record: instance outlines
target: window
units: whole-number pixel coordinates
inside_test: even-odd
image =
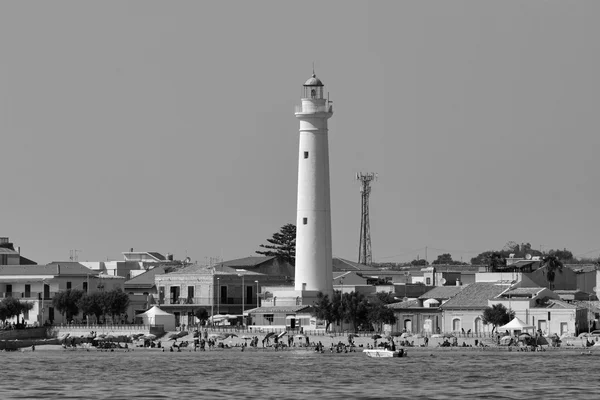
[[[3,254],[1,255],[0,256],[0,265],[7,265],[8,263],[8,256],[7,254]]]
[[[88,290],[88,284],[87,282],[83,282],[83,291],[87,292]]]
[[[31,297],[31,286],[30,284],[26,284],[25,287],[25,297]]]
[[[70,281],[66,282],[66,289],[69,290],[72,288],[72,282],[68,282]]]
[[[303,220],[303,224],[306,225],[308,221],[308,218],[304,217]]]
[[[304,159],[307,159],[309,155],[309,153],[310,152],[306,151],[304,153]]]
[[[270,324],[272,324],[274,320],[274,314],[265,314],[264,316],[266,321]]]
[[[431,285],[431,279],[432,278],[428,277],[426,279],[426,285]]]
[[[546,320],[550,321],[551,319],[551,312],[548,312],[548,319]]]

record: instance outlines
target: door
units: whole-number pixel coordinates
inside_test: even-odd
[[[480,334],[482,331],[483,326],[481,318],[477,317],[474,322],[474,330],[475,334]]]
[[[188,304],[193,304],[194,302],[194,286],[188,286],[187,301]]]
[[[461,329],[461,320],[458,318],[454,318],[452,322],[452,328],[454,332],[459,332]]]
[[[45,300],[51,299],[50,298],[50,288],[48,284],[44,284],[43,291],[43,295]]]
[[[410,319],[405,319],[404,324],[404,328],[406,331],[407,332],[412,332],[412,320]]]
[[[23,295],[27,298],[31,297],[31,286],[30,284],[26,284],[25,287],[25,295]]]
[[[543,334],[547,333],[547,325],[546,320],[538,320],[538,329],[542,331]]]
[[[171,286],[170,289],[170,304],[177,304],[179,299],[180,293],[180,287],[178,286]]]
[[[54,319],[54,307],[49,307],[49,320],[51,324],[53,323]]]
[[[561,337],[564,333],[565,335],[568,331],[568,323],[564,322],[561,322],[560,325],[560,331]]]
[[[180,326],[181,318],[180,313],[178,312],[174,312],[175,320],[175,326],[178,327]]]
[[[424,322],[423,327],[423,331],[429,333],[433,332],[432,331],[432,320],[430,319],[426,319]]]
[[[295,321],[296,323],[296,319],[294,318],[295,319],[291,319],[290,322],[290,326],[292,330],[294,330],[296,326]]]

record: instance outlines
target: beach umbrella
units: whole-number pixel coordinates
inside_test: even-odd
[[[455,336],[453,334],[449,333],[445,333],[444,335],[443,333],[443,338],[455,338]]]
[[[284,331],[280,333],[276,336],[279,338],[280,338],[287,334],[287,331]]]
[[[265,335],[265,339],[267,339],[275,335],[275,333],[274,332],[270,332]]]
[[[250,336],[244,335],[240,337],[242,338],[240,339],[246,340],[250,340],[253,338]]]
[[[378,334],[375,334],[371,336],[371,339],[375,340],[383,338],[382,337],[382,336]]]
[[[433,338],[441,338],[444,337],[440,334],[434,334],[430,337]]]
[[[410,337],[412,335],[410,334],[411,333],[405,332],[400,335],[400,339],[406,339]]]
[[[235,337],[237,337],[239,336],[233,333],[229,333],[225,335],[228,337],[233,337],[231,338]]]
[[[578,338],[586,338],[590,336],[590,334],[586,332],[582,332],[584,333],[580,333],[578,336]]]
[[[178,333],[173,333],[169,334],[168,338],[169,340],[178,338]]]
[[[181,331],[176,334],[178,339],[179,338],[180,338],[185,336],[189,334],[189,332],[184,330],[185,331]]]
[[[146,340],[154,340],[158,337],[156,335],[152,334],[146,334],[142,337]]]
[[[295,338],[299,340],[305,340],[306,338],[306,336],[302,334],[299,334],[295,335]]]
[[[422,339],[425,337],[421,334],[416,334],[412,337],[418,339]]]

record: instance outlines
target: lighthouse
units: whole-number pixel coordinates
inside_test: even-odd
[[[320,291],[331,297],[333,293],[332,278],[332,249],[329,164],[328,143],[328,119],[334,114],[331,102],[324,97],[324,86],[321,80],[317,78],[313,70],[313,75],[303,84],[301,105],[297,106],[295,114],[299,121],[299,141],[296,240],[295,291],[302,291],[302,298],[310,298]]]

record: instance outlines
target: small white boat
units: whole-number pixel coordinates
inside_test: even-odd
[[[395,351],[384,349],[366,349],[362,351],[369,357],[405,357],[407,356],[407,352],[403,349],[402,349]]]

